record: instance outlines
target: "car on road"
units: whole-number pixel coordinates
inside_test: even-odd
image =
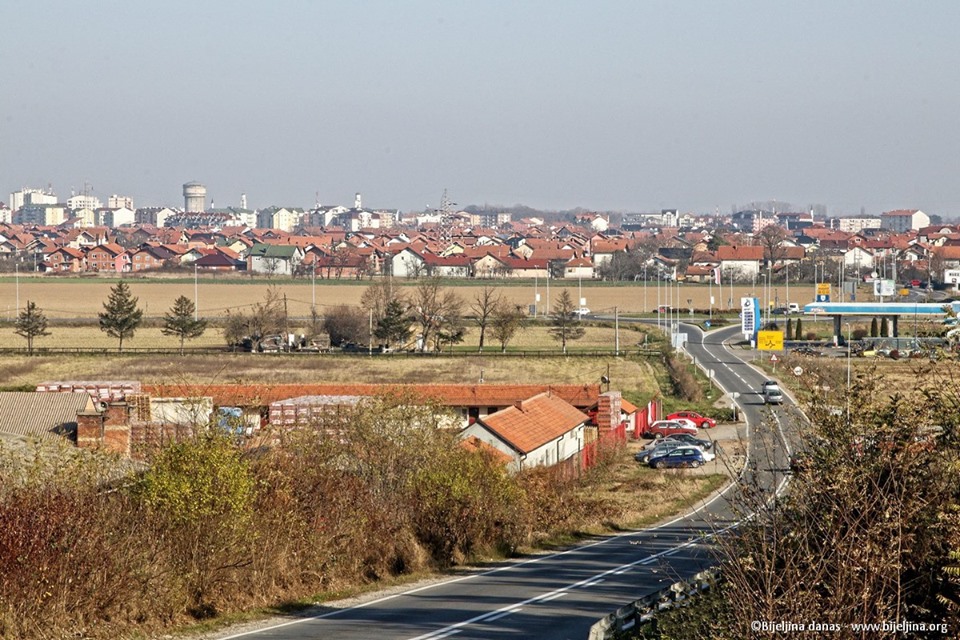
[[[672,435],[684,433],[695,436],[697,433],[697,428],[674,420],[658,420],[647,426],[641,435],[647,438],[661,438]]]
[[[707,462],[704,452],[695,447],[681,446],[659,455],[650,457],[647,462],[648,466],[659,469],[668,468],[695,468],[701,466]]]
[[[783,404],[783,394],[780,388],[775,386],[776,387],[768,387],[764,389],[763,396],[764,402],[767,404]]]
[[[585,307],[581,307],[572,312],[576,315],[581,317],[586,316],[591,314],[591,310],[589,308]]]
[[[712,428],[716,426],[716,420],[693,411],[683,410],[668,414],[665,419],[670,420],[685,419],[691,422],[698,428]]]

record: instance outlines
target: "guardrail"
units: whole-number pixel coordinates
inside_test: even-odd
[[[640,624],[648,622],[659,612],[683,605],[687,600],[710,589],[719,580],[720,572],[716,569],[708,569],[695,575],[688,581],[680,581],[656,592],[645,596],[624,606],[602,618],[591,627],[588,640],[610,640]]]

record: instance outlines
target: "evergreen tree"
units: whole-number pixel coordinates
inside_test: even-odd
[[[28,354],[33,355],[33,342],[35,337],[51,335],[49,331],[47,331],[48,323],[44,313],[38,308],[34,302],[28,301],[25,309],[21,311],[15,323],[15,333],[23,337],[27,340]]]
[[[132,296],[129,287],[125,282],[121,281],[112,288],[107,301],[103,305],[105,311],[99,314],[100,329],[109,335],[119,339],[119,351],[122,352],[122,346],[125,338],[133,338],[136,330],[142,322],[143,311],[137,306],[138,298]]]
[[[382,318],[378,320],[374,332],[374,336],[389,346],[396,344],[403,345],[408,341],[412,332],[410,319],[407,313],[404,303],[399,300],[395,299],[390,301],[385,305]]]
[[[554,306],[550,315],[552,327],[547,331],[553,338],[561,343],[562,351],[566,353],[567,342],[582,338],[585,331],[576,312],[577,308],[569,292],[565,288]]]
[[[889,337],[889,333],[888,322],[886,318],[883,318],[880,322],[880,337]]]
[[[786,331],[785,335],[788,340],[795,335],[793,328],[792,319],[788,317],[787,322]]]
[[[193,302],[185,296],[180,295],[175,301],[173,306],[164,318],[164,325],[161,330],[164,335],[178,336],[180,341],[180,355],[184,354],[184,343],[186,339],[193,339],[202,335],[207,327],[207,321],[196,317],[196,308]]]
[[[803,339],[802,326],[802,319],[798,317],[795,327],[795,340],[799,341]]]
[[[873,317],[871,322],[870,335],[871,337],[875,338],[879,336],[879,332],[877,318]]]

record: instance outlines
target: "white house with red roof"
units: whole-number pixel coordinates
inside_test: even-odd
[[[548,391],[518,402],[509,407],[478,419],[461,433],[461,439],[475,438],[510,457],[508,467],[512,472],[539,466],[551,466],[576,457],[584,449],[584,428],[590,417],[564,400]]]

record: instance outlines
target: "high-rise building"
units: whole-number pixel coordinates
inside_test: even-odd
[[[24,188],[19,191],[11,193],[9,206],[14,213],[26,204],[47,205],[57,203],[57,197],[52,191],[48,190],[28,188]]]

